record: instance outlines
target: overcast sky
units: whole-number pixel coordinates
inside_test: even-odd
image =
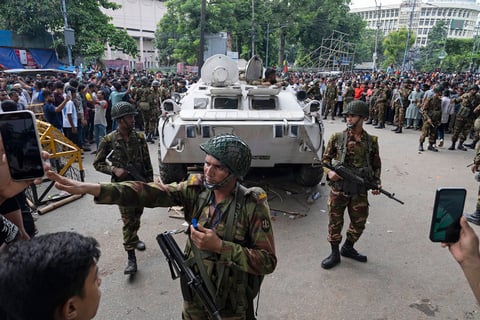
[[[351,7],[374,7],[375,5],[375,0],[352,0],[352,4]],[[377,0],[377,4],[385,5],[392,4],[401,3],[401,0]]]

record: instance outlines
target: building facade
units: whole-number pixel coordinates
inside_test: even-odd
[[[416,42],[414,46],[426,46],[428,43],[428,33],[438,21],[444,21],[448,27],[448,38],[472,38],[477,34],[479,21],[480,7],[475,0],[432,0],[425,2],[418,0],[408,0],[389,5],[381,6],[381,0],[376,1],[377,6],[351,8],[351,12],[359,14],[367,23],[367,28],[379,31],[385,35],[393,31],[397,31],[403,27],[409,29],[416,34]]]
[[[158,55],[158,51],[154,46],[155,31],[158,23],[162,17],[166,12],[166,8],[163,1],[159,0],[113,0],[111,1],[123,6],[119,9],[115,10],[103,10],[104,13],[113,18],[112,24],[118,28],[124,29],[136,40],[139,51],[138,57],[134,59],[120,51],[113,50],[107,46],[106,50],[105,59],[110,60],[120,59],[130,61],[130,67],[137,69],[159,68]]]

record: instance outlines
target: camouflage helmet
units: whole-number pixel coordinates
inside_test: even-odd
[[[160,86],[160,82],[158,80],[154,80],[152,83],[152,86],[155,87],[159,87]]]
[[[342,114],[345,115],[358,115],[365,118],[369,116],[369,109],[366,103],[360,100],[354,100],[349,103],[348,104]]]
[[[205,153],[214,157],[229,169],[232,174],[239,178],[243,178],[247,173],[250,167],[252,157],[250,149],[246,143],[240,138],[232,134],[222,134],[209,139],[207,142],[200,145],[200,147]]]
[[[111,118],[114,119],[118,119],[123,117],[127,115],[135,115],[138,113],[136,109],[133,105],[129,103],[124,101],[120,101],[114,105],[111,111]]]

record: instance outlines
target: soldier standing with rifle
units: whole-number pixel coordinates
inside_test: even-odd
[[[441,100],[440,96],[443,89],[439,86],[434,88],[434,95],[431,97],[425,100],[420,111],[423,117],[423,123],[422,130],[419,141],[419,146],[418,151],[424,151],[423,144],[427,135],[429,142],[428,150],[438,152],[438,150],[435,146],[436,140],[436,131],[441,122]]]
[[[99,145],[97,154],[93,164],[94,168],[98,171],[112,176],[112,182],[128,181],[135,180],[133,181],[153,182],[153,170],[145,137],[142,133],[137,133],[134,129],[134,117],[137,113],[136,109],[131,103],[121,101],[114,105],[111,112],[112,119],[116,120],[118,124],[118,128],[107,135],[103,137]],[[127,266],[123,273],[129,275],[137,273],[137,267],[135,249],[142,251],[146,249],[144,242],[140,241],[137,234],[140,227],[140,220],[143,213],[144,206],[133,206],[130,202],[119,206],[123,224],[123,233],[124,247],[127,252],[128,257]]]
[[[340,263],[340,255],[362,262],[367,262],[367,257],[357,252],[353,245],[360,237],[364,230],[369,212],[367,192],[367,187],[363,184],[344,179],[333,170],[325,168],[325,172],[331,188],[328,203],[329,214],[328,239],[331,245],[331,254],[322,261],[321,266],[325,269],[329,269]],[[372,182],[378,187],[372,190],[373,195],[379,194],[381,187],[380,177],[381,171],[381,160],[379,155],[378,138],[370,135],[363,128],[363,122],[369,115],[368,105],[364,102],[357,99],[348,104],[343,113],[347,120],[347,127],[346,131],[334,133],[328,142],[322,162],[330,167],[341,164],[357,174]],[[344,222],[344,214],[346,208],[351,222],[346,236],[346,240],[340,251],[339,246],[342,240],[342,230]]]

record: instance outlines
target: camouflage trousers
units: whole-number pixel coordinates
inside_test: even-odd
[[[429,144],[434,145],[436,142],[436,128],[426,121],[424,121],[421,129],[421,133],[419,141],[420,143],[424,143],[426,137],[428,136],[428,140]]]
[[[347,239],[355,243],[360,237],[364,231],[369,212],[369,207],[367,194],[361,194],[355,197],[352,197],[343,193],[343,192],[331,189],[328,201],[329,218],[328,229],[328,241],[331,243],[340,243],[342,240],[342,230],[344,223],[344,214],[346,208],[350,219],[349,227],[346,233]]]
[[[336,104],[334,100],[326,100],[325,107],[325,111],[324,116],[327,117],[330,112],[332,117],[334,117],[335,116],[334,111],[335,113],[335,108]]]
[[[145,135],[152,134],[156,133],[155,132],[157,123],[156,122],[157,118],[154,113],[152,109],[143,109],[140,111],[143,121],[144,125]]]
[[[138,242],[139,238],[137,234],[140,227],[141,214],[143,214],[144,207],[125,207],[119,206],[120,211],[123,224],[122,230],[123,234],[124,247],[126,251],[135,249]]]
[[[396,105],[394,108],[394,124],[399,127],[403,128],[405,120],[405,108],[399,105]]]
[[[184,308],[182,314],[182,320],[211,320],[213,319],[208,313],[200,301],[184,301]],[[221,316],[222,320],[246,320],[252,318],[247,318],[247,314],[237,314],[235,315],[229,314],[222,309]]]
[[[378,123],[382,123],[382,125],[385,121],[385,118],[386,106],[384,102],[379,102],[374,105],[374,110],[376,111]]]
[[[458,115],[457,115],[455,120],[453,133],[452,136],[452,142],[456,142],[459,137],[459,141],[461,145],[468,137],[472,128],[474,122],[472,119],[464,118]]]

